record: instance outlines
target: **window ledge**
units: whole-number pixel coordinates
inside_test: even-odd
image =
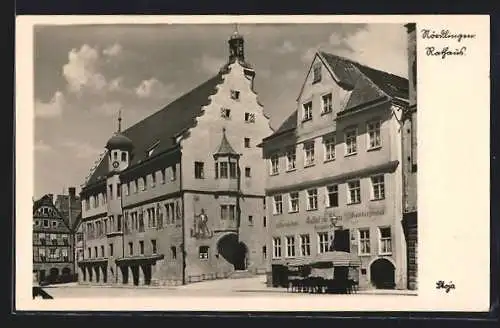
[[[272,176],[275,176],[279,175],[279,171],[278,173],[271,173],[268,175]]]
[[[317,211],[319,209],[317,208],[313,209],[306,209],[307,212]]]
[[[348,157],[357,155],[357,152],[352,152],[354,153],[349,153],[344,155],[344,157]]]
[[[312,163],[304,165],[304,168],[307,168],[315,166],[315,163]]]
[[[382,146],[377,146],[375,147],[369,148],[368,147],[367,152],[373,151],[376,151],[382,149]]]
[[[378,255],[381,256],[391,256],[392,254],[392,252],[386,253],[380,253],[380,251]]]
[[[363,257],[369,257],[373,254],[369,253],[358,253],[358,256]]]
[[[331,158],[333,159],[326,159],[322,162],[325,163],[334,162],[335,160],[335,158]]]
[[[302,119],[302,123],[309,122],[307,121],[312,121],[312,118],[308,118],[306,119]]]
[[[338,205],[334,206],[332,206],[328,205],[330,206],[325,206],[325,208],[330,209],[334,208],[338,208],[339,206]]]
[[[296,210],[295,211],[291,211],[287,212],[290,214],[297,213],[300,211],[298,210]]]
[[[325,111],[321,112],[321,116],[322,116],[333,113],[333,110],[329,110],[331,111]]]
[[[357,205],[361,204],[361,201],[357,202],[354,202],[345,204],[349,206],[350,205]]]
[[[286,171],[287,173],[296,171],[297,170],[296,166],[295,168],[287,169]]]
[[[273,213],[273,216],[278,216],[284,214],[282,213]]]
[[[374,199],[369,200],[372,202],[383,201],[385,200],[385,197],[382,198]]]

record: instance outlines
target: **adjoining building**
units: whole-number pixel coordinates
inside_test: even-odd
[[[417,69],[416,46],[416,23],[411,23],[406,25],[408,40],[408,65],[409,69],[408,73],[409,79],[409,106],[402,116],[402,150],[403,184],[404,188],[403,197],[403,224],[407,242],[408,272],[408,288],[412,290],[417,289],[418,266],[417,264],[418,236],[417,211],[418,213],[417,198]]]
[[[75,188],[69,188],[69,195],[57,195],[55,200],[53,194],[48,194],[33,203],[33,275],[35,281],[52,283],[73,281],[75,277],[74,242],[71,227],[79,215],[81,209],[81,205],[79,199],[75,192]]]
[[[236,31],[229,39],[229,59],[217,75],[187,93],[157,112],[125,130],[121,132],[121,116],[118,130],[106,144],[106,153],[92,172],[82,189],[83,259],[78,262],[80,282],[93,284],[174,285],[238,275],[265,274],[267,252],[265,226],[264,194],[266,165],[256,144],[272,133],[268,120],[254,90],[255,71],[245,59],[244,38]]]
[[[359,288],[406,288],[406,247],[402,224],[402,193],[401,136],[399,119],[403,111],[408,105],[408,80],[329,53],[317,52],[311,64],[297,99],[297,108],[275,133],[264,139],[262,143],[263,153],[267,166],[266,200],[268,221],[268,246],[271,257],[268,263],[269,278],[274,286],[283,284],[283,274],[292,263],[310,262],[331,252],[341,254],[330,273],[330,278],[344,276],[359,281]]]

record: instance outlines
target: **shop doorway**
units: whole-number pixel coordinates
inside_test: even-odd
[[[344,230],[335,230],[334,235],[334,237],[332,245],[332,250],[335,251],[350,252],[350,233],[348,229]]]
[[[377,259],[371,264],[370,268],[371,282],[373,286],[378,289],[395,289],[395,268],[393,264],[389,260],[385,259]]]
[[[139,284],[139,266],[133,266],[131,267],[133,283],[136,286],[140,285]]]
[[[151,283],[151,278],[152,274],[151,265],[147,264],[140,266],[140,270],[143,270],[144,277],[144,281],[145,285],[150,285]]]

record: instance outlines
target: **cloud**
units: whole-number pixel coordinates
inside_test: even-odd
[[[49,102],[43,102],[39,100],[35,100],[35,116],[42,118],[52,118],[60,116],[62,113],[66,102],[64,94],[60,91],[56,91],[52,98]]]
[[[103,114],[107,116],[117,116],[119,111],[123,106],[121,102],[116,101],[112,101],[110,102],[105,102],[101,104],[95,108],[95,111],[101,114]]]
[[[75,158],[83,159],[96,158],[103,152],[103,149],[95,147],[90,144],[86,142],[81,142],[73,140],[67,140],[62,142],[63,147],[71,149],[71,153],[74,154]]]
[[[136,95],[140,98],[159,98],[163,99],[166,98],[170,98],[174,92],[174,86],[170,84],[166,85],[157,79],[155,78],[149,78],[151,79],[141,81],[139,85],[135,89]]]
[[[68,59],[68,63],[63,66],[63,74],[68,84],[68,87],[71,92],[79,92],[86,87],[97,90],[103,89],[107,83],[105,78],[102,73],[99,72],[100,64],[100,59],[98,50],[85,44],[79,50],[73,49],[69,52]]]
[[[295,70],[290,70],[285,73],[285,78],[289,80],[293,80],[298,78],[299,76],[299,72]]]
[[[111,57],[119,55],[122,51],[123,49],[121,45],[117,43],[116,43],[111,46],[108,47],[103,50],[103,54]]]
[[[202,70],[210,74],[216,74],[221,68],[224,64],[226,60],[219,58],[206,55],[203,55],[199,61],[200,62],[195,64],[199,65]]]
[[[39,140],[35,142],[34,146],[34,150],[38,152],[49,152],[53,150],[53,149],[50,145],[46,144],[43,140]]]
[[[285,40],[280,46],[276,48],[276,52],[279,54],[283,54],[292,53],[296,51],[296,48],[291,41]]]

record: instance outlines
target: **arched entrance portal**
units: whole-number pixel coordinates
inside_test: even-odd
[[[393,264],[389,260],[385,259],[377,259],[372,263],[370,267],[371,283],[378,289],[394,289],[395,285],[395,268]]]
[[[219,240],[217,244],[217,248],[219,255],[223,257],[227,261],[233,265],[235,270],[245,270],[247,267],[247,258],[248,248],[244,243],[239,241],[237,234],[232,233],[224,236]]]

